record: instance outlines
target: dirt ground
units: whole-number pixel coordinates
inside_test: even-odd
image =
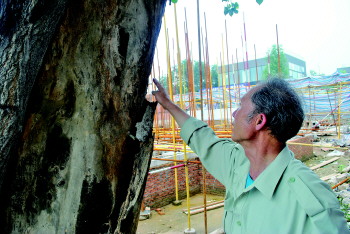
[[[181,211],[186,208],[186,200],[183,200],[181,206],[168,205],[162,208],[163,215],[158,214],[155,210],[151,211],[152,215],[151,218],[143,221],[139,221],[137,232],[138,234],[173,233],[184,233],[184,231],[188,226],[187,215]],[[344,168],[349,166],[350,156],[340,156],[338,160],[315,170],[316,173],[321,177],[332,174],[339,173]],[[221,227],[222,223],[223,207],[207,211],[208,234],[209,233]],[[329,151],[324,151],[319,147],[314,147],[314,157],[304,162],[307,166],[311,167],[333,158],[326,155],[335,149],[329,149]],[[195,229],[197,233],[205,233],[204,220],[204,214],[201,213],[191,216],[191,227]],[[203,204],[203,195],[201,194],[190,197],[190,207],[198,206]],[[209,195],[208,193],[207,198],[207,202],[214,201],[219,201],[225,198],[221,196]],[[336,149],[343,152],[347,150]],[[315,144],[320,144],[319,142],[315,142]]]
[[[164,207],[163,206],[161,211],[165,213],[162,215],[158,214],[155,210],[151,210],[152,215],[150,219],[139,221],[137,232],[138,234],[169,233],[184,233],[184,230],[188,228],[188,219],[186,214],[182,212],[183,209],[187,209],[187,203],[185,198],[180,206],[175,206],[171,204]],[[212,210],[208,211],[207,212],[208,233],[209,233],[221,227],[222,223],[223,207]],[[191,228],[195,229],[196,233],[205,233],[204,218],[204,213],[198,213],[200,214],[191,215]],[[198,194],[191,197],[190,200],[190,207],[193,207],[203,205],[203,194]],[[219,196],[207,194],[206,199],[208,203],[211,202],[224,200],[224,196]]]

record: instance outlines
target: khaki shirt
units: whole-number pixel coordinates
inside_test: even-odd
[[[319,179],[317,175],[302,163],[294,158],[294,154],[286,147],[282,150],[273,162],[261,173],[253,184],[245,189],[245,184],[250,165],[242,146],[229,139],[219,139],[210,127],[205,123],[194,118],[189,118],[182,127],[181,135],[185,142],[197,153],[207,170],[226,187],[224,222],[224,229],[226,233],[243,234],[269,234],[304,233],[308,234],[317,233],[350,233],[347,226],[343,213],[340,209],[338,200],[328,184]]]

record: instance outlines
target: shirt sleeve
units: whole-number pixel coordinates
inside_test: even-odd
[[[239,154],[241,154],[238,143],[234,143],[231,139],[218,138],[213,130],[205,123],[197,119],[191,117],[183,125],[180,133],[182,138],[198,156],[205,167],[212,175],[224,185],[227,186],[227,179],[231,177],[235,167],[239,160]]]
[[[341,210],[333,208],[329,208],[331,209],[326,209],[320,213],[314,216],[310,217],[312,225],[308,233],[317,233],[322,234],[322,233],[326,234],[333,233],[342,233],[340,234],[350,233],[349,228],[348,230],[347,224],[344,218],[344,214]]]

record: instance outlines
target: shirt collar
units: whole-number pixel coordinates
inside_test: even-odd
[[[260,174],[256,180],[255,179],[254,185],[258,190],[268,198],[270,199],[272,196],[279,181],[282,176],[284,171],[289,163],[292,159],[294,157],[292,152],[289,150],[287,146],[278,154],[278,155],[270,165]]]

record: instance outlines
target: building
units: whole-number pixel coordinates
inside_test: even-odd
[[[337,71],[336,72],[340,74],[346,73],[350,73],[350,67],[344,67],[340,68],[337,68]]]
[[[261,58],[254,60],[249,60],[248,65],[249,69],[245,69],[244,62],[239,62],[237,68],[237,63],[232,64],[228,65],[225,65],[223,69],[220,65],[218,68],[219,82],[219,86],[222,86],[223,81],[222,77],[222,73],[226,74],[225,75],[225,85],[233,84],[238,81],[238,73],[239,75],[239,83],[253,82],[253,83],[257,81],[262,80],[263,70],[268,67],[268,61],[266,57],[265,58]],[[306,65],[305,61],[285,53],[285,56],[288,62],[289,66],[289,78],[295,78],[295,79],[299,78],[306,77]],[[230,77],[230,80],[227,78]]]

